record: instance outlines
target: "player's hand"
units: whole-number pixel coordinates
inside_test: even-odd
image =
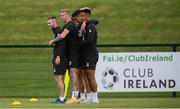
[[[53,39],[49,41],[49,46],[54,47],[55,45],[54,39]]]
[[[86,21],[84,21],[81,26],[80,30],[81,32],[85,32]]]
[[[60,64],[60,56],[57,56],[55,60],[55,64],[58,65]]]

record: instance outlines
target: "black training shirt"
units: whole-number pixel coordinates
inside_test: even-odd
[[[68,23],[64,25],[63,30],[63,32],[66,28],[69,32],[66,37],[66,45],[67,49],[66,49],[68,54],[77,49],[74,49],[79,45],[77,45],[80,39],[79,40],[78,33],[78,29],[75,23],[76,22],[70,21]]]
[[[97,30],[96,29],[95,24],[91,23],[86,26],[86,30],[84,34],[84,38],[83,43],[84,46],[96,46],[97,42],[97,38],[98,38],[97,34]]]
[[[55,42],[55,45],[53,50],[53,54],[56,56],[63,56],[65,53],[66,44],[65,39],[63,39],[57,42]],[[59,35],[57,34],[61,34],[62,30],[59,26],[53,29],[54,36],[55,38]]]
[[[97,57],[96,56],[98,55],[98,51],[96,47],[98,35],[97,37],[97,31],[95,25],[96,24],[91,23],[85,26],[86,30],[84,34],[84,38],[82,42],[82,52],[86,57],[86,55],[91,56]]]

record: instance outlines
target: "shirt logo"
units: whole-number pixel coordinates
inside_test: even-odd
[[[54,73],[57,71],[55,70],[57,69],[53,68]]]
[[[69,65],[72,65],[72,61],[69,61]]]
[[[92,32],[91,28],[90,30],[89,28],[89,32]]]
[[[86,67],[89,67],[90,65],[88,61],[86,64]]]

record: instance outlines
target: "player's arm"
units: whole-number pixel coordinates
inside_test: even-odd
[[[87,21],[84,21],[81,26],[81,27],[79,31],[81,33],[85,32],[86,22]]]
[[[54,43],[59,41],[65,38],[69,32],[70,31],[66,29],[65,28],[61,34],[57,34],[59,35],[54,39],[53,39],[49,42],[49,46],[52,46]]]
[[[86,25],[91,24],[91,23],[95,25],[96,25],[100,22],[97,20],[90,19],[92,20],[85,21],[83,22],[79,31],[80,33],[85,32],[85,29]]]
[[[97,32],[96,28],[94,24],[89,24],[86,32],[88,32],[87,36],[85,37],[84,44],[92,44],[92,42],[96,41],[97,36]]]
[[[62,33],[61,34],[57,34],[59,35],[54,39],[54,42],[57,42],[65,38],[69,32],[69,30],[68,29],[64,29]]]
[[[60,40],[65,38],[69,32],[69,30],[68,29],[64,29],[64,31],[56,37],[58,37],[59,38],[55,39],[55,43],[56,42]]]
[[[91,23],[95,24],[95,25],[99,24],[99,20],[91,19],[86,22],[87,25]]]

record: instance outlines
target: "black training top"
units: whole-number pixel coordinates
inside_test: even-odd
[[[55,45],[53,50],[53,54],[56,56],[64,56],[65,54],[66,43],[65,39],[63,39],[57,42],[55,42]],[[57,34],[61,34],[62,30],[59,26],[53,29],[54,36],[55,38],[59,35]]]
[[[93,56],[93,55],[96,56],[98,52],[96,47],[97,43],[97,38],[98,38],[97,34],[97,30],[96,29],[95,24],[91,23],[85,26],[86,30],[84,34],[84,38],[82,42],[83,54],[85,54]]]
[[[74,51],[74,50],[78,50],[76,48],[78,45],[79,40],[80,42],[80,38],[78,36],[78,29],[75,23],[76,22],[70,21],[68,23],[64,25],[63,30],[63,32],[66,28],[69,32],[67,35],[65,39],[66,39],[66,45],[67,49],[66,47],[67,52],[65,52],[69,54],[68,55]]]
[[[96,46],[97,42],[97,38],[98,38],[97,34],[97,30],[96,29],[95,24],[91,23],[89,24],[85,27],[86,29],[85,33],[84,34],[83,46]]]
[[[84,38],[85,32],[81,32],[83,33],[79,32],[79,34],[78,35],[81,40],[80,39],[79,45],[83,46],[81,45],[87,43],[83,41],[85,41],[85,36]],[[91,23],[95,25],[96,25],[100,22],[97,20],[96,20],[90,19],[92,20],[87,20],[86,25],[92,24]],[[80,30],[81,26],[82,25],[77,25],[77,28]],[[87,41],[87,36],[86,39]],[[87,27],[88,26],[86,26],[86,27]],[[86,28],[85,27],[85,29],[86,29]]]

